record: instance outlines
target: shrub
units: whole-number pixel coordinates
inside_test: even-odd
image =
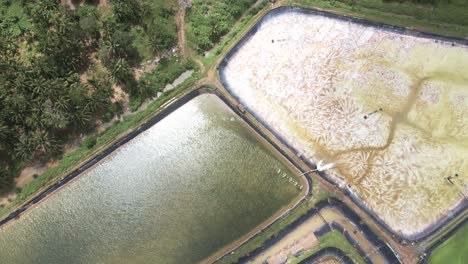
[[[87,137],[84,142],[84,146],[85,145],[87,149],[91,149],[92,148],[96,145],[97,141],[95,137]]]

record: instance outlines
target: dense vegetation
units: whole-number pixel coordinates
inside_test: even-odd
[[[187,32],[189,41],[192,42],[193,47],[200,52],[206,51],[210,49],[218,42],[221,37],[227,33],[242,14],[257,1],[255,0],[240,0],[236,1],[224,0],[213,1],[207,0],[194,0],[189,10],[187,18],[188,28]]]
[[[170,67],[157,67],[157,72],[149,73],[152,77],[145,77],[142,82],[136,79],[133,69],[144,60],[152,59],[161,55],[168,56],[168,50],[175,46],[177,41],[177,31],[174,17],[177,9],[177,0],[110,0],[108,5],[98,5],[91,1],[72,1],[78,4],[74,10],[56,0],[26,1],[0,0],[0,190],[10,186],[12,177],[20,163],[31,160],[44,160],[61,153],[63,144],[68,140],[92,129],[97,120],[108,121],[122,110],[121,102],[113,100],[114,94],[113,86],[118,85],[134,100],[141,103],[144,99],[155,96],[164,87],[161,82],[168,82],[168,74],[172,79],[174,72],[167,73],[163,70]],[[168,59],[178,67],[177,73],[190,66]]]

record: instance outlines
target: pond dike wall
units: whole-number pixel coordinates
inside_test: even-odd
[[[329,198],[329,199],[321,201],[313,208],[304,214],[282,230],[276,235],[268,239],[259,247],[253,251],[239,259],[237,263],[245,263],[253,259],[268,249],[310,218],[316,216],[322,209],[331,208],[338,210],[342,214],[359,229],[367,240],[376,248],[378,248],[377,252],[390,264],[400,263],[400,261],[391,248],[376,234],[370,229],[354,211],[342,202],[333,198]],[[343,234],[350,244],[352,244],[367,263],[372,263],[368,257],[365,257],[366,254],[359,244],[358,244],[340,224],[333,222],[331,227]],[[317,237],[321,237],[333,231],[327,224],[314,231],[314,233]]]
[[[112,145],[97,155],[82,166],[69,174],[50,187],[41,192],[35,196],[31,200],[15,211],[10,213],[8,216],[0,221],[0,228],[18,218],[31,207],[45,199],[55,191],[64,186],[87,170],[91,168],[114,151],[125,144],[163,119],[180,107],[194,98],[202,94],[214,94],[219,98],[245,122],[258,134],[265,140],[274,147],[274,150],[278,152],[293,166],[303,173],[305,172],[300,166],[285,153],[283,149],[266,136],[253,122],[244,116],[236,106],[217,90],[209,88],[200,88],[190,92],[182,97],[177,101],[169,105],[165,109],[143,124],[131,132],[116,143]],[[303,202],[306,196],[312,194],[312,182],[310,178],[306,176],[307,184],[307,192],[302,199],[293,206],[294,209],[297,205]],[[262,231],[281,218],[289,212],[292,208],[291,208],[267,227],[263,228]]]
[[[301,264],[313,264],[320,260],[321,259],[327,257],[333,257],[340,260],[340,263],[347,264],[354,264],[352,260],[343,252],[339,249],[332,247],[326,247],[317,252],[309,257],[298,263]]]
[[[295,13],[328,17],[349,23],[353,23],[403,35],[429,39],[439,42],[451,43],[452,46],[459,45],[468,46],[468,40],[460,38],[439,35],[428,32],[414,30],[406,28],[379,23],[357,18],[340,15],[315,9],[301,8],[289,6],[282,6],[272,10],[263,17],[230,49],[218,66],[219,77],[222,84],[226,89],[236,100],[242,104],[242,98],[231,92],[230,86],[226,80],[226,74],[224,70],[232,58],[243,46],[261,27],[264,22],[284,13]],[[452,219],[456,218],[466,212],[468,208],[468,203],[466,199],[461,202],[440,219],[423,230],[413,235],[406,236],[396,232],[376,214],[357,196],[346,188],[341,188],[335,180],[324,172],[315,172],[323,178],[338,188],[373,219],[402,244],[413,243],[418,243],[432,235],[443,226],[450,223]],[[243,105],[247,111],[253,115],[257,120],[285,146],[295,153],[300,152],[293,146],[282,136],[277,133],[264,119],[260,117],[246,105]],[[301,155],[300,159],[311,168],[315,169],[317,165]],[[464,215],[465,219],[468,215]]]

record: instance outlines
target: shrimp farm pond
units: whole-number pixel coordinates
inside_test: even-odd
[[[445,220],[466,209],[468,189],[468,47],[464,41],[453,41],[435,36],[409,34],[403,29],[369,23],[315,11],[295,8],[278,8],[266,15],[225,58],[219,69],[223,84],[248,110],[297,151],[298,155],[316,164],[320,159],[337,165],[325,175],[349,194],[390,230],[400,236],[411,239],[433,230]]]
[[[212,94],[202,94],[184,104],[164,118],[110,154],[82,175],[60,189],[16,219],[0,228],[0,263],[44,263],[48,264],[79,263],[192,263],[210,261],[228,251],[234,246],[268,224],[300,200],[308,189],[307,182],[298,177],[299,173],[277,153],[218,97]]]

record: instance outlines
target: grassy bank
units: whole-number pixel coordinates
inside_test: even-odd
[[[461,0],[455,0],[448,2],[441,2],[435,5],[429,4],[419,4],[409,1],[401,1],[365,0],[356,1],[334,0],[286,0],[285,4],[302,7],[314,7],[341,14],[345,14],[355,16],[377,22],[399,26],[408,27],[443,35],[464,38],[468,38],[468,2]]]
[[[464,225],[466,226],[460,230],[454,235],[437,248],[430,256],[430,263],[435,264],[443,264],[447,263],[456,264],[460,264],[465,263],[468,258],[468,244],[466,240],[468,237],[468,226]]]

